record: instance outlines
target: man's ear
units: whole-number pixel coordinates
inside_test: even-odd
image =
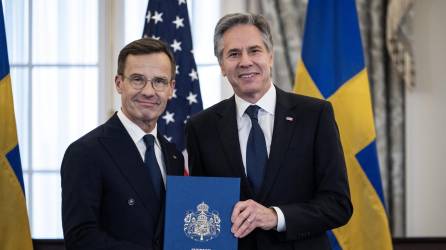
[[[221,64],[220,65],[220,70],[223,77],[226,77],[226,74]]]
[[[172,80],[170,84],[171,86],[171,87],[169,95],[169,100],[173,97],[174,89],[175,89],[176,81],[174,80]]]
[[[115,78],[115,86],[118,93],[121,94],[122,92],[122,86],[123,82],[122,81],[122,77],[120,75],[116,75]]]
[[[273,67],[274,63],[274,52],[270,52],[270,58],[271,64]]]

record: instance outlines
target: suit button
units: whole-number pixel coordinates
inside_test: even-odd
[[[133,198],[129,198],[128,201],[128,205],[130,206],[134,206],[136,202],[135,201]]]

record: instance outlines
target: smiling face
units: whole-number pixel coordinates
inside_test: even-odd
[[[115,82],[118,93],[121,95],[122,109],[123,113],[132,121],[146,132],[150,132],[154,128],[158,118],[164,112],[167,102],[173,94],[175,82],[173,79],[163,91],[155,91],[149,81],[144,88],[139,90],[134,88],[130,83],[128,78],[136,76],[145,76],[148,80],[156,77],[168,79],[172,79],[171,72],[171,63],[167,55],[163,53],[151,53],[153,54],[132,55],[128,55],[125,61],[125,66],[123,74],[115,76]]]
[[[223,35],[223,42],[222,40],[223,49],[220,64],[222,74],[226,76],[236,94],[243,99],[251,103],[255,103],[267,92],[271,85],[271,73],[273,62],[273,56],[271,51],[268,51],[262,39],[261,32],[253,25],[240,24],[228,29]]]

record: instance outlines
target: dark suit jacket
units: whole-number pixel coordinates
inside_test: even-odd
[[[62,216],[63,228],[67,249],[162,249],[163,201],[158,199],[153,191],[148,170],[143,162],[135,144],[115,113],[106,123],[105,123],[73,143],[67,149],[62,163],[61,172],[62,194]],[[182,154],[176,150],[175,145],[167,142],[163,137],[158,135],[163,153],[167,174],[172,175],[183,175],[184,163]]]
[[[265,231],[258,229],[239,241],[239,249],[247,250],[262,249],[268,250],[281,249],[330,249],[326,231],[346,224],[352,214],[352,208],[344,158],[338,131],[330,102],[285,92],[277,88],[277,95],[273,135],[269,157],[261,190],[255,198],[245,173],[239,143],[236,115],[236,108],[234,96],[219,103],[191,118],[186,127],[187,145],[191,175],[200,176],[224,176],[241,178],[241,200],[253,199],[265,206],[277,206],[283,211],[286,224],[286,231],[280,233],[274,230]]]

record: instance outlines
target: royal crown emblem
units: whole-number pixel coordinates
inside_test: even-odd
[[[187,211],[184,220],[184,231],[187,237],[193,240],[200,242],[204,242],[209,241],[218,237],[221,231],[220,225],[221,221],[218,211],[210,210],[208,205],[204,202],[197,205],[197,211]]]

